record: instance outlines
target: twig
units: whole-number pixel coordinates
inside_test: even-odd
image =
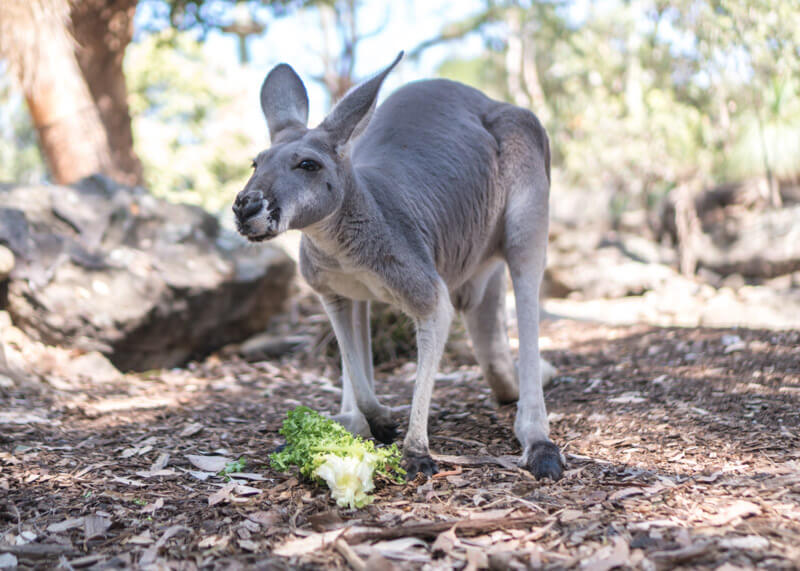
[[[444,478],[450,476],[462,474],[463,470],[460,466],[456,466],[456,469],[452,470],[439,472],[433,475],[431,479],[439,479]]]
[[[366,562],[351,548],[347,542],[338,538],[334,544],[334,548],[342,555],[351,567],[356,571],[366,571]]]
[[[477,534],[504,529],[515,529],[539,523],[543,517],[538,514],[529,514],[529,515],[507,518],[479,519],[465,519],[459,520],[417,524],[384,528],[356,528],[346,531],[342,537],[349,543],[359,543],[379,539],[391,539],[403,537],[410,537],[435,538],[438,534],[451,528],[456,527],[461,534]]]
[[[497,465],[510,470],[516,470],[517,466],[516,461],[516,457],[510,456],[505,456],[495,457],[487,455],[474,456],[462,455],[432,455],[433,459],[443,463],[464,466]]]

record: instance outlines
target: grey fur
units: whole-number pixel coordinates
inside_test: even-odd
[[[427,418],[433,384],[454,308],[463,312],[483,372],[499,401],[519,400],[515,431],[523,447],[523,463],[538,477],[561,477],[561,461],[557,448],[549,441],[538,346],[538,300],[547,239],[550,160],[547,134],[535,116],[527,110],[492,100],[473,88],[447,80],[420,81],[400,88],[375,110],[380,83],[400,59],[400,55],[387,69],[348,93],[318,128],[308,129],[301,121],[308,103],[299,77],[283,63],[268,75],[262,88],[262,102],[274,146],[258,155],[255,172],[234,205],[240,232],[254,241],[272,237],[289,228],[303,230],[299,265],[303,276],[320,295],[334,328],[342,352],[344,387],[341,419],[349,429],[389,441],[394,435],[391,410],[379,403],[374,391],[368,325],[369,301],[390,302],[411,316],[416,322],[419,353],[417,378],[404,450],[409,471],[432,473],[436,468],[428,455]],[[505,332],[505,262],[509,266],[516,296],[520,337],[519,384]],[[310,160],[321,168],[307,171]]]

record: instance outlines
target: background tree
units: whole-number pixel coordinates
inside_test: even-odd
[[[104,173],[125,184],[140,184],[144,182],[141,162],[134,149],[126,79],[123,68],[124,55],[133,37],[133,22],[138,0],[85,0],[70,2],[66,0],[8,0],[0,4],[0,57],[6,59],[20,81],[49,171],[56,182],[68,183],[95,172]],[[205,31],[230,24],[229,10],[239,0],[172,0],[162,3],[167,13],[165,25],[180,29],[197,28]],[[284,0],[264,0],[258,4],[274,10],[277,15],[303,3]]]
[[[8,0],[0,4],[0,53],[7,61],[23,89],[32,120],[38,134],[41,148],[53,178],[58,182],[70,182],[94,172],[110,173],[112,169],[111,149],[100,116],[79,67],[72,40],[67,32],[69,8],[66,0]]]
[[[123,66],[124,53],[133,37],[133,22],[138,0],[82,0],[71,4],[70,16],[71,30],[76,42],[76,54],[83,77],[87,84],[103,124],[110,149],[114,178],[131,185],[139,185],[143,183],[142,165],[134,150],[130,115],[127,98],[128,92]]]

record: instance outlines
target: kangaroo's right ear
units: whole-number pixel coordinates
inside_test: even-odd
[[[273,143],[281,132],[290,128],[306,127],[308,119],[308,110],[309,106],[308,97],[304,84],[295,71],[288,65],[282,63],[272,69],[266,77],[261,87],[261,106],[269,127],[270,138]]]

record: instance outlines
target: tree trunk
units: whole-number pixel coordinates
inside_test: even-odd
[[[124,53],[133,36],[133,20],[138,0],[84,0],[72,3],[71,12],[72,32],[78,44],[76,50],[79,65],[98,110],[105,129],[111,152],[112,177],[120,182],[131,185],[143,185],[142,165],[134,150],[130,115],[127,99],[127,88],[123,68]]]
[[[9,59],[11,67],[21,82],[32,119],[40,140],[40,145],[52,177],[57,183],[68,183],[97,172],[110,173],[111,159],[107,137],[92,97],[82,75],[74,53],[73,44],[66,31],[67,5],[66,0],[3,0],[0,4],[0,52]]]
[[[58,42],[52,43],[43,35],[39,41],[40,56],[34,81],[25,91],[26,101],[40,141],[40,145],[54,181],[61,184],[71,183],[85,176],[100,172],[111,174],[111,155],[106,133],[88,88],[81,73],[73,51],[65,48]]]

